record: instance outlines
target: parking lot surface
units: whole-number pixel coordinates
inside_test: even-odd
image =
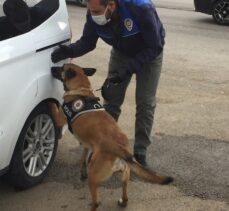
[[[164,64],[158,91],[158,102],[153,133],[153,142],[148,151],[148,158],[150,166],[155,170],[175,177],[175,182],[171,185],[167,186],[151,185],[141,182],[136,178],[132,176],[129,185],[129,205],[125,210],[130,211],[229,211],[229,132],[228,128],[229,122],[228,108],[229,100],[229,76],[228,72],[229,64],[229,27],[217,26],[209,16],[185,9],[163,8],[163,4],[158,10],[167,32],[166,45],[164,52]],[[6,211],[80,211],[89,210],[90,204],[90,196],[86,182],[80,182],[79,163],[79,158],[82,150],[76,140],[67,132],[60,142],[55,163],[48,176],[42,184],[29,190],[23,191],[17,191],[3,182],[0,182],[0,211]],[[97,67],[97,73],[91,80],[93,88],[99,88],[105,79],[107,71],[110,47],[99,40],[97,49],[83,57],[75,59],[72,62],[85,67]],[[135,106],[134,102],[135,78],[133,78],[128,90],[119,124],[133,144],[134,130]],[[119,210],[115,202],[120,198],[121,191],[120,176],[116,175],[100,188],[102,204],[99,210],[109,211],[115,211]],[[73,35],[72,42],[80,37],[85,19],[86,9],[72,4],[68,6]]]

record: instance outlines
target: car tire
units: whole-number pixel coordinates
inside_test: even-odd
[[[39,183],[47,176],[48,172],[54,161],[58,144],[58,139],[59,135],[58,130],[55,124],[53,119],[50,114],[49,109],[47,104],[41,104],[31,113],[26,122],[21,132],[11,161],[10,168],[6,176],[8,181],[14,186],[21,189],[26,189],[31,187]]]
[[[225,0],[220,0],[216,2],[213,7],[212,14],[213,18],[215,22],[221,25],[228,25],[229,23],[229,1]]]

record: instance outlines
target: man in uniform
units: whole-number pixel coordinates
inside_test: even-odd
[[[136,113],[135,132],[134,155],[136,160],[143,165],[147,167],[146,156],[147,148],[151,142],[151,134],[156,104],[156,92],[161,71],[163,55],[163,51],[165,31],[154,6],[151,0],[88,0],[88,10],[83,32],[81,38],[77,41],[67,46],[62,45],[52,53],[52,60],[54,63],[67,58],[73,58],[81,56],[96,48],[97,39],[100,38],[112,47],[109,64],[108,75],[102,87],[102,94],[105,100],[104,104],[106,111],[110,113],[117,122],[121,111],[121,106],[124,100],[126,90],[133,74],[136,75]]]

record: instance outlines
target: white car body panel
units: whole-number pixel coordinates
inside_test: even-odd
[[[55,44],[61,42],[65,43],[70,41],[71,34],[69,26],[67,10],[65,0],[60,0],[60,5],[58,11],[42,24],[28,33],[2,41],[0,41],[0,171],[9,166],[19,135],[23,127],[25,122],[29,115],[38,104],[47,99],[54,99],[62,103],[63,88],[61,83],[51,77],[50,67],[54,65],[51,61],[50,56],[53,51],[56,47],[51,47]],[[65,62],[59,62],[58,66],[62,65]]]

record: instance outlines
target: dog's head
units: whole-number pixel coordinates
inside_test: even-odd
[[[51,70],[52,76],[57,79],[63,82],[64,87],[65,91],[76,90],[82,87],[86,88],[90,88],[91,87],[90,83],[88,79],[88,76],[92,76],[96,71],[96,69],[92,68],[82,68],[76,65],[72,64],[66,64],[61,67],[52,67]]]

